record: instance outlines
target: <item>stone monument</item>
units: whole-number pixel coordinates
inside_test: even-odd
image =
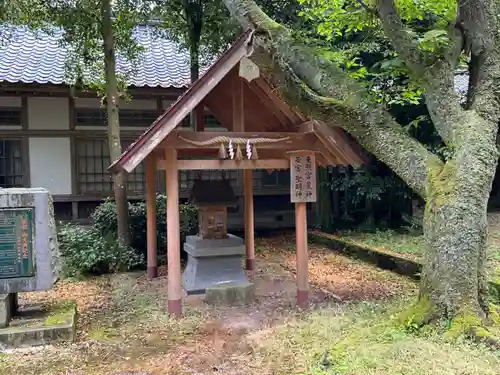
[[[14,188],[4,189],[0,188],[0,329],[0,342],[8,344],[14,341],[17,347],[23,340],[28,341],[32,344],[39,339],[43,341],[46,336],[60,337],[62,333],[53,330],[45,332],[46,325],[32,329],[24,324],[20,327],[12,327],[12,316],[16,314],[18,308],[17,293],[22,292],[44,291],[51,289],[59,277],[60,267],[60,261],[56,227],[51,196],[47,190],[40,188]]]
[[[187,236],[184,249],[188,255],[188,262],[183,274],[183,283],[187,294],[203,294],[209,287],[226,283],[233,285],[248,285],[249,282],[242,267],[242,257],[245,252],[245,246],[242,238],[227,233],[227,208],[237,204],[237,199],[228,180],[206,180],[196,179],[188,201],[199,208],[199,227],[198,234],[193,236]]]
[[[0,294],[50,290],[59,277],[60,267],[56,225],[54,219],[53,206],[49,192],[45,189],[37,188],[24,189],[19,187],[10,189],[0,189]]]

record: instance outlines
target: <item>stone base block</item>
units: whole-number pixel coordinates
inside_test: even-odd
[[[184,248],[188,255],[188,262],[182,276],[184,288],[188,295],[205,293],[206,289],[213,285],[225,282],[232,282],[236,284],[247,284],[248,280],[242,266],[242,257],[245,252],[245,247],[242,239],[233,235],[229,235],[227,239],[208,240],[195,236],[188,236]]]
[[[29,308],[19,309],[18,315],[10,322],[10,326],[7,328],[0,329],[0,346],[7,348],[14,348],[35,346],[67,342],[74,342],[76,333],[76,305],[73,303],[66,303],[54,307],[47,311],[39,308]]]
[[[10,293],[6,294],[0,294],[0,328],[8,327],[11,320],[17,309],[18,299],[17,293]]]
[[[252,303],[255,299],[255,284],[247,282],[248,283],[241,284],[230,282],[225,283],[221,283],[210,286],[206,289],[205,302],[212,305],[243,305]]]

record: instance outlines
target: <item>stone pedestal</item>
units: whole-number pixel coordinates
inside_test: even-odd
[[[183,284],[187,294],[203,294],[207,288],[216,284],[229,282],[235,285],[242,284],[247,285],[249,282],[242,267],[242,257],[245,253],[245,247],[243,239],[229,234],[227,239],[204,239],[199,236],[188,236],[184,245],[184,249],[188,255],[188,263],[183,275]]]

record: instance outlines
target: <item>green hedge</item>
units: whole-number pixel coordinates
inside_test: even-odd
[[[146,203],[143,201],[135,203],[129,203],[129,216],[131,231],[131,246],[140,253],[146,255],[147,231],[147,226]],[[113,200],[107,200],[102,204],[91,214],[90,218],[91,224],[100,230],[102,234],[113,233],[116,237],[117,231],[117,225],[116,206]],[[166,203],[166,198],[162,195],[157,195],[156,203],[157,240],[159,256],[166,251],[167,240]],[[184,204],[180,204],[180,225],[181,243],[183,243],[186,235],[196,234],[198,223],[198,211],[195,206]]]
[[[112,272],[132,269],[145,264],[147,249],[147,227],[146,202],[129,203],[129,214],[131,238],[130,248],[126,249],[117,243],[117,223],[116,206],[113,200],[107,200],[91,213],[89,226],[69,225],[62,227],[58,236],[62,254],[65,259],[66,276],[74,276],[78,274]],[[165,264],[167,257],[167,239],[166,198],[162,195],[157,195],[156,200],[157,238],[158,260],[160,264]],[[187,235],[196,234],[198,225],[198,212],[195,206],[184,204],[180,204],[180,225],[181,245]]]
[[[92,226],[88,227],[76,225],[66,225],[61,228],[58,233],[58,240],[63,261],[63,278],[69,277],[78,278],[88,274],[101,274],[111,272],[127,271],[140,266],[144,263],[144,257],[131,248],[120,245],[112,234],[108,234],[103,236],[101,232]]]

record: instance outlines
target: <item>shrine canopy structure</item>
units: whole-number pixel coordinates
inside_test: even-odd
[[[183,291],[181,281],[178,170],[226,170],[230,169],[243,170],[246,265],[248,270],[255,270],[253,187],[252,186],[252,169],[276,170],[291,169],[291,201],[295,202],[296,218],[297,282],[297,305],[306,306],[308,298],[308,263],[306,203],[316,201],[316,166],[349,165],[357,167],[364,163],[357,147],[342,130],[307,118],[284,102],[265,78],[259,74],[259,69],[247,56],[251,32],[243,35],[146,130],[109,168],[114,174],[120,171],[132,172],[142,161],[146,162],[147,239],[147,270],[149,277],[157,277],[156,213],[155,202],[157,168],[166,171],[168,280],[168,311],[181,316]],[[222,132],[204,131],[203,114],[206,106],[228,131]],[[196,127],[190,130],[178,129],[181,121],[194,112]]]

